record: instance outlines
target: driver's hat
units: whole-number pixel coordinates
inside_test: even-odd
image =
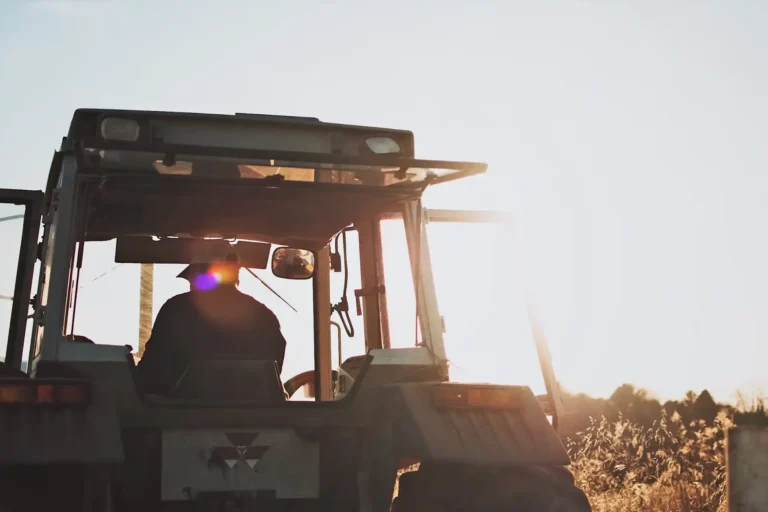
[[[232,273],[235,277],[230,280],[235,280],[240,266],[240,259],[238,254],[234,251],[230,251],[226,255],[202,256],[196,257],[193,262],[178,274],[176,278],[182,278],[192,283],[197,276],[211,272],[221,271],[220,273],[225,274]]]

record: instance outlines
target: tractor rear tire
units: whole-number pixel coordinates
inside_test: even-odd
[[[457,512],[591,512],[591,506],[585,494],[575,486],[570,472],[565,467],[544,467],[498,469],[474,467],[470,468],[453,466],[429,467],[401,475],[398,496],[393,503],[392,512],[414,512],[422,510],[441,510]]]

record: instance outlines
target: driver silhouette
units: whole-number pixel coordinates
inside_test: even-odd
[[[238,290],[240,263],[236,253],[230,253],[226,258],[214,260],[207,263],[192,263],[177,276],[190,282],[190,291],[170,298],[159,311],[143,355],[137,367],[137,379],[144,393],[169,394],[174,390],[193,362],[202,358],[226,354],[241,355],[245,358],[277,361],[278,371],[282,370],[286,346],[277,317],[267,306]]]

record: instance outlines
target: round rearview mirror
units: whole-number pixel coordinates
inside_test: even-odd
[[[312,278],[315,267],[315,258],[313,252],[305,250],[287,247],[280,247],[273,252],[272,261],[272,271],[275,276],[286,279],[299,280]]]

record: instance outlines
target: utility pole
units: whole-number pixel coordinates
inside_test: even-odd
[[[142,357],[144,352],[145,346],[151,334],[152,329],[153,309],[153,294],[154,264],[141,264],[140,285],[139,322],[139,337],[138,358]]]

